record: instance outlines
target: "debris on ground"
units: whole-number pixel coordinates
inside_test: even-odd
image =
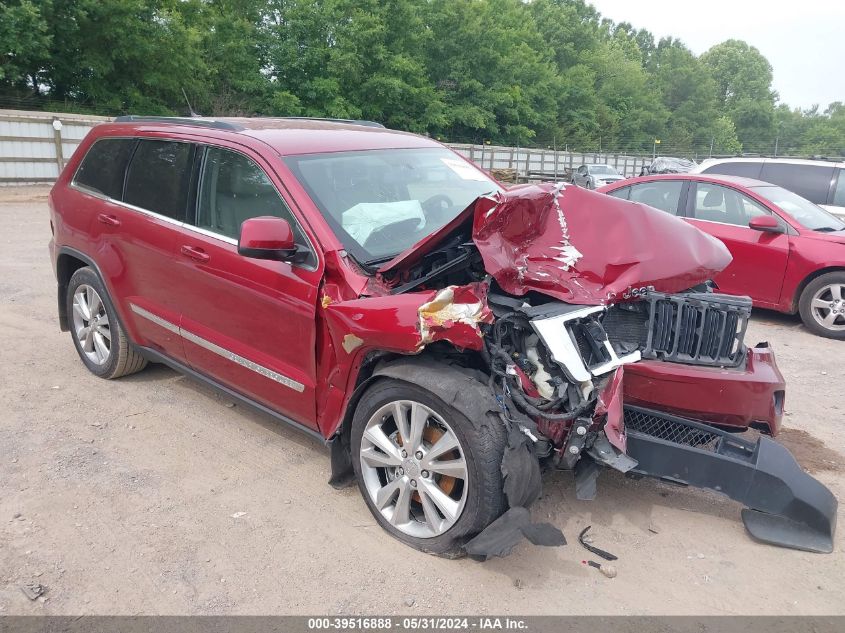
[[[592,539],[587,533],[591,528],[591,525],[589,525],[583,529],[579,535],[579,541],[584,548],[602,558],[609,561],[613,561],[618,559],[618,557],[608,552],[591,545]]]
[[[33,582],[27,583],[21,586],[20,589],[29,600],[34,601],[36,600],[46,592],[46,587],[38,583]]]
[[[648,525],[648,531],[654,534],[659,534],[659,528],[653,524]]]
[[[581,561],[584,563],[599,570],[603,575],[609,578],[613,578],[617,576],[617,571],[615,566],[607,564],[601,564],[595,561],[589,560],[591,561]]]
[[[412,596],[407,596],[404,601],[404,605],[407,607],[413,607],[415,604],[415,598]]]
[[[237,519],[242,517],[246,515],[247,513],[243,511],[239,511],[234,513],[230,516],[234,519]]]

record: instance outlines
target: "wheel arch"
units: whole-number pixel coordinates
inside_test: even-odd
[[[79,269],[87,266],[93,268],[102,281],[102,276],[99,270],[92,260],[83,254],[67,247],[60,248],[56,261],[57,293],[57,303],[60,331],[69,331],[69,319],[66,296],[69,283],[72,276]]]
[[[475,376],[473,370],[458,367],[425,352],[412,356],[402,356],[388,355],[383,352],[370,352],[369,357],[361,366],[355,388],[347,403],[343,416],[334,434],[327,442],[330,448],[332,472],[330,482],[334,487],[342,487],[352,482],[350,446],[351,423],[361,397],[376,383],[385,379],[391,379],[422,387],[450,406],[454,407],[473,424],[482,424],[490,412],[499,410],[498,402],[489,387]]]
[[[795,315],[798,311],[801,296],[807,286],[814,280],[823,275],[834,272],[845,272],[845,266],[839,265],[834,265],[818,269],[806,276],[797,286],[790,305],[790,313]]]

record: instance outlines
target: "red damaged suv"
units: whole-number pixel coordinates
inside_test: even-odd
[[[79,147],[51,192],[51,250],[58,282],[58,315],[89,371],[109,379],[140,371],[149,360],[167,364],[328,442],[335,487],[356,481],[373,516],[391,534],[418,549],[444,555],[503,556],[522,538],[544,546],[564,542],[554,526],[532,523],[527,508],[540,494],[541,467],[573,470],[578,498],[593,498],[601,469],[652,476],[719,491],[747,505],[742,517],[752,536],[767,542],[816,551],[831,551],[837,501],[824,486],[803,472],[786,449],[765,436],[752,443],[729,432],[753,425],[774,436],[782,413],[784,385],[768,346],[746,347],[744,338],[751,300],[714,293],[708,281],[731,261],[721,242],[660,210],[572,187],[527,185],[507,191],[460,155],[429,139],[365,122],[304,119],[173,119],[125,117],[96,127]]]

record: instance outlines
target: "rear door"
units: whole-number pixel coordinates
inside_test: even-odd
[[[777,234],[758,231],[748,227],[748,221],[759,215],[774,215],[771,211],[750,197],[735,189],[718,184],[705,182],[690,182],[686,211],[688,221],[709,234],[721,240],[733,255],[733,261],[714,279],[720,290],[729,294],[748,295],[760,307],[775,307],[778,302],[789,255],[789,237],[786,233]],[[775,216],[786,230],[787,224]]]
[[[182,332],[188,364],[195,370],[306,426],[316,429],[315,393],[316,375],[316,310],[320,277],[316,253],[280,192],[280,183],[268,165],[257,155],[244,148],[206,146],[198,182],[197,205],[175,244],[176,265],[170,283],[179,290],[182,313]],[[237,245],[241,223],[250,217],[280,216],[290,222],[298,243],[310,249],[310,259],[300,264],[246,258],[238,254]]]
[[[103,143],[115,143],[114,150],[120,149],[119,143],[127,143],[129,147],[114,153],[114,161],[122,161],[125,150],[128,167],[108,185],[109,191],[94,191],[86,173],[87,155],[73,183],[78,189],[102,197],[91,229],[96,251],[88,254],[99,264],[112,298],[117,304],[134,341],[140,345],[152,348],[177,360],[184,360],[182,344],[178,334],[178,324],[180,311],[179,298],[171,286],[172,253],[187,207],[196,149],[194,144],[162,139],[104,139],[97,142],[94,148]]]

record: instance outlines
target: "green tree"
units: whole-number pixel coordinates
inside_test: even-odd
[[[49,58],[51,36],[45,18],[38,5],[30,0],[0,1],[0,82],[37,92],[40,71]]]
[[[774,108],[777,95],[771,88],[772,78],[772,66],[759,50],[740,40],[728,40],[713,47],[701,56],[701,60],[709,69],[716,84],[722,113],[729,115],[736,125],[738,135],[747,151],[768,151],[769,144],[775,139]]]

